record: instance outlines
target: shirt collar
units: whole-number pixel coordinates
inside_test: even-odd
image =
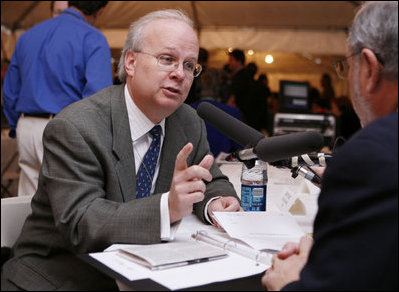
[[[67,9],[63,10],[62,14],[69,14],[82,20],[85,22],[86,22],[86,21],[82,14],[75,10],[76,9],[66,8]]]
[[[141,138],[141,137],[149,132],[156,124],[155,124],[145,116],[145,115],[135,104],[131,97],[126,84],[124,88],[125,98],[126,102],[130,128],[132,140],[134,142]],[[164,135],[165,131],[165,118],[159,124],[162,129],[161,135]]]

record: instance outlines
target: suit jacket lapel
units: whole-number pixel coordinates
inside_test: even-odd
[[[120,85],[114,96],[111,96],[111,120],[113,140],[113,152],[117,160],[115,167],[118,177],[124,201],[128,201],[134,198],[136,193],[135,184],[135,166],[132,142],[124,93],[124,85]]]

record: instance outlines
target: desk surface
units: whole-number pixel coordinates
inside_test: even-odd
[[[134,290],[135,291],[171,291],[168,288],[150,279],[146,279],[133,281],[130,281],[116,272],[85,254],[77,256],[85,262],[98,269],[102,272],[119,282],[118,285],[122,291]],[[247,277],[239,278],[222,282],[216,282],[204,285],[182,289],[177,290],[180,291],[265,291],[261,284],[261,279],[264,273],[262,273]]]
[[[296,179],[292,178],[288,169],[278,169],[271,166],[268,170],[269,179],[267,191],[267,198],[269,206],[273,206],[284,191],[288,189],[294,192],[299,192],[304,185],[304,181],[300,176]],[[87,263],[95,267],[112,278],[116,279],[121,290],[161,291],[168,291],[170,289],[150,279],[143,279],[131,281],[108,267],[102,264],[88,255],[79,255],[80,258]],[[238,291],[265,291],[261,284],[261,278],[265,272],[258,273],[252,276],[238,278],[221,282],[215,282],[204,285],[181,289],[183,291],[221,291],[225,290]],[[241,166],[232,164],[230,165],[222,165],[221,169],[229,178],[236,189],[238,195],[240,195],[240,182]],[[305,217],[300,220],[304,220]]]

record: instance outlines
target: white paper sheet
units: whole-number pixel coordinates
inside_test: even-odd
[[[214,282],[225,281],[248,276],[260,273],[266,270],[268,266],[257,264],[253,261],[239,255],[231,254],[227,258],[209,262],[196,264],[170,269],[158,271],[152,271],[137,264],[131,262],[119,256],[117,251],[110,251],[112,252],[94,253],[89,255],[111,268],[131,281],[149,278],[172,290],[208,284]]]
[[[269,266],[261,264],[256,264],[254,261],[230,252],[228,257],[218,260],[190,265],[176,268],[158,271],[153,271],[119,256],[118,251],[110,251],[99,253],[91,253],[90,256],[101,262],[131,281],[149,278],[172,290],[203,285],[215,282],[225,281],[253,275],[264,272]]]
[[[254,261],[230,252],[228,257],[208,262],[195,264],[161,271],[153,271],[127,260],[126,258],[119,256],[117,250],[122,247],[129,245],[121,244],[115,244],[107,248],[104,252],[88,254],[131,281],[149,278],[172,290],[208,284],[214,282],[225,281],[257,274],[266,270],[270,266],[261,264],[257,265]],[[176,234],[175,241],[192,240],[190,235],[198,230],[206,230],[213,233],[223,234],[227,237],[226,233],[221,231],[215,227],[210,225],[205,225],[194,215],[190,215],[183,219]]]
[[[266,211],[268,212],[214,212],[214,215],[219,223],[231,237],[239,239],[243,241],[258,250],[267,249],[280,250],[286,242],[290,241],[299,242],[300,238],[305,234],[292,216],[286,213],[272,212]]]

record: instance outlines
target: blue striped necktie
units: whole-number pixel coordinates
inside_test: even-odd
[[[149,196],[151,191],[152,183],[156,167],[159,153],[160,149],[161,135],[161,126],[157,125],[149,131],[153,139],[151,144],[144,157],[136,176],[136,198],[143,198]]]

